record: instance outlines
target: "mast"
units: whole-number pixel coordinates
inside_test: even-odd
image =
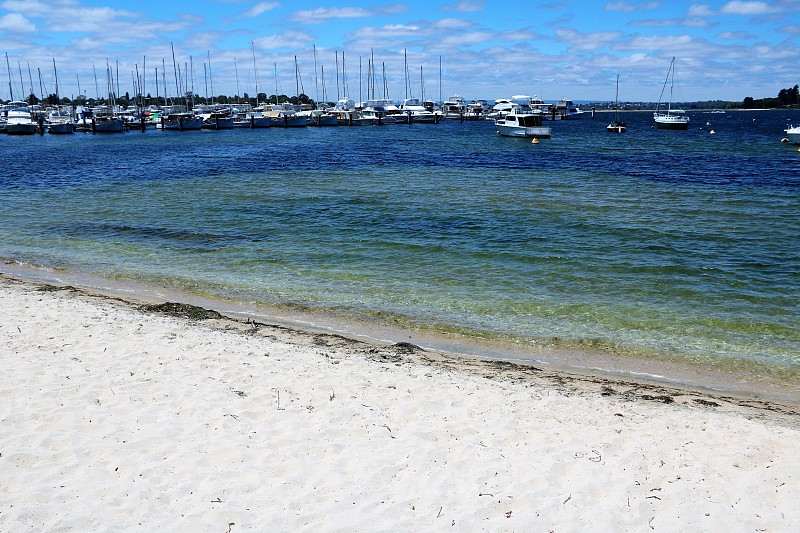
[[[175,79],[176,89],[176,97],[180,97],[180,91],[178,79],[178,75],[176,62],[173,43],[172,42],[170,43],[171,47],[173,64],[173,70]]]
[[[215,98],[214,93],[213,82],[213,78],[210,59],[210,51],[207,51],[208,63],[208,72],[211,90],[212,96],[212,104],[214,104]]]
[[[337,103],[341,98],[340,93],[339,72],[338,51],[339,50],[335,51],[336,65],[336,76],[337,98]]]
[[[315,44],[312,44],[313,50],[314,65],[315,81],[315,100],[317,105],[319,102],[319,88],[318,81],[317,60],[316,49]]]
[[[35,94],[33,92],[33,86],[32,75],[29,62],[27,62],[27,67],[29,74],[29,81],[30,95],[31,95]],[[33,105],[33,103],[31,100],[31,105]],[[29,100],[30,98],[30,96],[29,95]]]
[[[10,97],[11,101],[14,101],[13,94],[12,79],[11,75],[10,66],[7,51],[5,55],[6,57],[7,66],[9,81],[9,85]]]
[[[256,108],[259,104],[258,97],[259,99],[258,84],[258,79],[256,62],[255,53],[254,42],[251,42],[254,70],[255,87],[256,95]]]
[[[54,69],[55,85],[55,92],[57,103],[58,105],[59,101],[59,86],[57,72],[56,63],[54,57],[53,60]]]
[[[239,97],[240,91],[238,73],[237,61],[235,57],[234,58],[234,67],[235,71],[236,87],[236,99],[237,105],[239,102]]]

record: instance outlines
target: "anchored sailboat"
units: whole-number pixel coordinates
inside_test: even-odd
[[[619,80],[619,75],[617,75],[616,85],[615,108],[615,117],[613,121],[607,126],[607,131],[611,132],[620,133],[625,132],[627,128],[627,124],[619,119],[619,102],[618,98]]]
[[[654,120],[658,129],[684,130],[688,129],[689,119],[682,110],[672,110],[671,105],[674,83],[674,69],[675,57],[673,57],[668,72],[656,110],[654,113]],[[660,112],[661,101],[668,82],[670,83],[670,94],[666,112]]]

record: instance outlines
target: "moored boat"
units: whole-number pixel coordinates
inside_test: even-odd
[[[790,143],[795,144],[800,144],[800,126],[795,126],[789,125],[785,131],[786,137]]]
[[[35,134],[38,130],[38,123],[33,120],[30,108],[26,102],[22,101],[13,101],[8,104],[5,113],[6,117],[6,132],[10,135],[28,135]]]
[[[551,127],[543,125],[543,117],[541,112],[534,112],[517,107],[503,117],[494,121],[497,128],[497,133],[503,136],[529,138],[551,138]]]
[[[622,133],[627,130],[627,126],[625,122],[620,120],[619,115],[619,103],[618,99],[619,85],[619,75],[617,75],[616,85],[615,106],[615,117],[612,121],[607,127],[607,132]]]
[[[689,118],[683,110],[675,109],[671,108],[672,95],[674,86],[674,69],[675,57],[673,57],[664,84],[654,116],[654,121],[658,129],[677,130],[688,130]],[[670,93],[666,111],[662,112],[660,109],[662,99],[667,83],[670,83]]]

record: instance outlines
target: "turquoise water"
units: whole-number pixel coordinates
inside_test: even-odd
[[[519,343],[602,348],[646,357],[796,374],[800,369],[800,154],[795,146],[779,143],[788,122],[800,123],[800,112],[693,113],[689,132],[654,130],[649,113],[627,113],[628,133],[617,135],[604,132],[611,115],[552,124],[554,138],[536,143],[496,136],[492,123],[447,122],[437,125],[140,133],[0,138],[5,174],[0,177],[0,256],[7,261],[87,273],[130,283],[140,282],[203,296],[266,305],[298,304],[318,312]]]

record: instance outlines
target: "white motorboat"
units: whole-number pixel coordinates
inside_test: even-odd
[[[795,126],[789,125],[785,131],[786,137],[790,143],[795,144],[800,144],[800,126]]]
[[[417,123],[437,123],[440,121],[441,115],[429,110],[416,98],[408,98],[403,100],[402,104],[399,106],[400,112],[408,117],[408,123],[412,124]]]
[[[502,118],[496,120],[497,133],[503,136],[513,137],[534,138],[551,138],[551,127],[543,125],[543,114],[540,112],[534,112],[520,107],[516,107]]]
[[[38,129],[38,123],[33,120],[31,111],[26,102],[22,101],[13,101],[8,104],[5,113],[6,117],[6,132],[10,135],[28,135],[37,133]]]
[[[586,113],[578,108],[573,101],[562,97],[555,105],[555,109],[554,118],[563,120],[580,118],[584,116]]]
[[[468,105],[464,99],[464,98],[459,95],[455,94],[442,104],[442,111],[444,118],[451,119],[463,119],[467,111]]]

